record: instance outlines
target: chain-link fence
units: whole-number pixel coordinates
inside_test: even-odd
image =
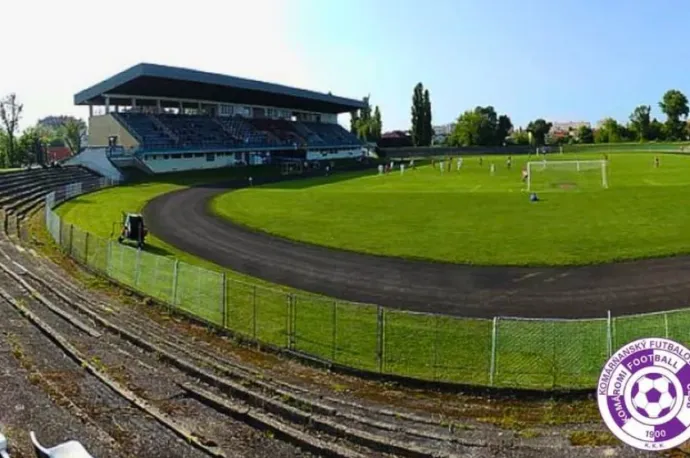
[[[451,383],[541,389],[594,387],[603,364],[615,348],[640,337],[666,337],[690,344],[690,309],[652,314],[584,320],[541,320],[498,317],[491,319],[474,319],[408,312],[373,305],[352,303],[303,294],[295,294],[234,279],[231,273],[209,270],[168,257],[157,255],[93,235],[63,221],[53,210],[56,205],[83,191],[77,185],[46,196],[46,225],[53,238],[68,255],[117,281],[213,325],[227,329],[244,339],[286,349],[332,363],[367,371]],[[111,182],[103,180],[99,185],[106,186]]]

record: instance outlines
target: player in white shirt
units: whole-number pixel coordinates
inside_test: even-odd
[[[403,175],[405,170],[405,164],[403,163],[400,164],[400,169],[401,175]]]
[[[495,173],[495,164],[492,163],[490,166],[490,174],[493,176]]]
[[[462,157],[458,157],[457,160],[457,170],[459,171],[461,169],[463,160]]]

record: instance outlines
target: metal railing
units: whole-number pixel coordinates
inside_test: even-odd
[[[46,227],[63,251],[80,262],[122,284],[215,326],[226,329],[247,340],[270,345],[335,364],[372,372],[440,382],[513,388],[546,389],[594,388],[603,365],[614,349],[640,337],[667,337],[686,344],[690,343],[690,309],[641,315],[613,317],[608,313],[600,319],[569,320],[498,317],[491,319],[477,319],[408,312],[374,305],[353,303],[293,292],[237,280],[228,272],[215,271],[131,247],[90,233],[63,221],[53,209],[60,203],[81,193],[81,184],[74,184],[46,196]],[[101,186],[109,186],[111,182],[102,179]]]

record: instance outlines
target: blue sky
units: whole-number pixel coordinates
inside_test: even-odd
[[[26,107],[22,128],[49,114],[72,114],[87,118],[87,109],[73,106],[73,94],[138,62],[152,62],[264,80],[358,98],[370,93],[374,104],[381,105],[385,130],[409,128],[411,91],[419,80],[431,91],[434,123],[450,123],[463,111],[478,105],[492,105],[501,113],[509,114],[517,126],[541,116],[552,121],[597,121],[609,115],[623,122],[638,104],[652,104],[654,116],[660,116],[658,102],[665,91],[674,87],[690,95],[690,61],[687,50],[690,7],[687,0],[631,1],[556,0],[488,1],[442,0],[195,0],[193,9],[188,2],[118,0],[116,9],[92,0],[25,0],[4,5],[3,14],[14,19],[3,22],[5,36],[22,37],[3,52],[4,62],[11,62],[10,71],[0,71],[0,96],[15,91]],[[101,29],[103,16],[119,26],[106,33]]]
[[[660,116],[657,103],[667,89],[676,88],[690,94],[690,68],[688,30],[690,23],[690,3],[678,0],[659,1],[581,0],[471,1],[355,0],[348,2],[305,0],[294,10],[294,34],[290,38],[303,54],[307,66],[318,75],[319,85],[332,85],[348,95],[372,93],[372,102],[382,106],[385,129],[408,128],[412,88],[419,80],[429,88],[432,97],[434,122],[445,123],[455,119],[463,110],[479,105],[494,105],[497,110],[509,114],[515,124],[521,125],[537,117],[560,121],[575,120],[597,121],[607,115],[624,121],[637,104],[651,104],[655,115]]]

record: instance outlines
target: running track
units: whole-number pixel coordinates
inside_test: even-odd
[[[173,246],[233,270],[270,281],[344,300],[371,303],[401,309],[473,317],[509,316],[563,318],[605,317],[608,309],[615,316],[685,307],[690,303],[690,257],[678,257],[593,266],[566,268],[479,267],[399,259],[337,250],[293,241],[246,229],[214,215],[208,209],[208,200],[218,194],[241,185],[235,184],[195,187],[163,195],[151,201],[144,209],[145,218],[152,233]]]

